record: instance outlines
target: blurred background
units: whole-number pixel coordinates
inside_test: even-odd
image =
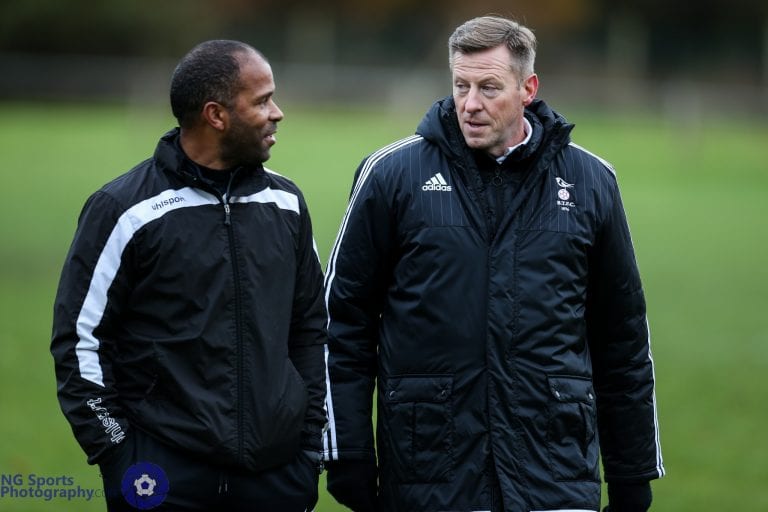
[[[540,42],[537,70],[542,76],[542,95],[562,103],[573,101],[609,108],[628,105],[693,117],[710,110],[737,111],[765,117],[768,105],[768,3],[758,0],[698,0],[694,2],[659,0],[518,0],[513,2],[498,0],[338,0],[331,2],[284,0],[112,0],[106,3],[89,0],[3,0],[0,11],[0,97],[61,100],[128,99],[165,99],[169,72],[185,52],[200,40],[223,37],[241,39],[261,49],[274,64],[283,99],[355,101],[394,108],[409,108],[446,91],[446,40],[453,27],[471,17],[492,12],[512,16],[535,29]]]
[[[0,0],[0,173],[4,195],[0,205],[0,511],[103,511],[103,500],[11,496],[9,488],[16,476],[71,477],[76,487],[99,488],[98,468],[88,466],[58,406],[52,359],[49,352],[52,306],[61,267],[83,203],[93,191],[149,156],[162,133],[175,125],[167,101],[170,75],[178,59],[200,41],[216,38],[240,39],[260,49],[272,63],[277,86],[276,100],[286,115],[268,166],[296,180],[310,205],[321,259],[325,263],[344,210],[355,168],[364,156],[412,132],[433,100],[451,93],[446,40],[456,26],[470,17],[492,13],[513,17],[533,28],[540,42],[536,67],[541,83],[539,96],[575,124],[574,141],[612,162],[617,169],[647,296],[656,365],[661,436],[668,476],[654,484],[654,511],[768,510],[768,406],[768,328],[763,320],[768,307],[768,229],[765,212],[768,189],[768,2],[757,0],[623,0],[471,0],[341,0],[325,3],[285,0]],[[323,481],[317,512],[344,511],[325,493]]]

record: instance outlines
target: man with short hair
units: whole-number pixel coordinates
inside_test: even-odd
[[[329,323],[327,404],[330,424],[325,440],[329,493],[356,512],[379,510],[403,512],[472,511],[598,511],[601,503],[600,452],[608,485],[610,512],[645,512],[651,504],[650,480],[664,475],[656,416],[655,385],[643,292],[614,171],[611,165],[570,141],[571,124],[536,97],[539,81],[534,71],[536,40],[531,30],[508,19],[491,16],[472,19],[457,28],[448,42],[454,94],[433,104],[414,135],[382,148],[364,160],[356,172],[351,199],[326,271]],[[377,388],[377,427],[375,441],[371,421],[373,388]]]
[[[86,201],[63,271],[55,303],[52,345],[61,406],[90,462],[100,464],[109,510],[222,510],[306,512],[316,504],[321,433],[325,425],[323,348],[326,340],[321,266],[315,250],[307,204],[294,182],[265,168],[283,114],[274,101],[275,84],[269,63],[259,51],[239,41],[215,40],[196,45],[178,64],[171,82],[171,106],[180,126],[162,136],[153,156],[100,189]]]

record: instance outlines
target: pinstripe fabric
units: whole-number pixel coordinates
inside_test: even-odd
[[[357,198],[361,189],[368,180],[376,165],[379,161],[401,148],[419,142],[423,138],[414,135],[395,142],[375,152],[364,161],[353,187],[351,197],[330,255],[329,263],[326,270],[325,287],[325,301],[327,310],[329,292],[335,276],[336,259],[338,255],[339,247],[344,237],[350,213],[354,207]],[[335,415],[331,390],[331,378],[326,374],[327,391],[326,396],[326,410],[328,417],[328,427],[323,442],[323,450],[326,458],[333,460],[338,459],[338,452]],[[327,345],[325,349],[326,372],[327,372],[329,351]]]
[[[417,130],[419,135],[393,143],[363,160],[329,261],[326,285],[329,330],[327,400],[331,424],[324,446],[329,460],[358,460],[377,455],[380,466],[379,497],[386,506],[407,510],[425,510],[435,503],[449,511],[452,504],[464,510],[502,508],[540,512],[595,512],[600,502],[600,453],[608,479],[651,479],[664,474],[659,441],[653,366],[643,294],[613,166],[570,141],[571,125],[538,102],[535,107],[537,137],[518,161],[501,170],[517,173],[509,196],[494,204],[481,172],[494,171],[460,142],[450,100],[438,101]],[[370,423],[370,394],[377,378],[376,447]],[[493,479],[486,478],[487,467],[493,467]]]

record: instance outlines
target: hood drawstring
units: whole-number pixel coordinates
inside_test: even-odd
[[[218,490],[218,494],[227,494],[228,492],[228,479],[226,474],[224,473],[220,473],[219,480]]]

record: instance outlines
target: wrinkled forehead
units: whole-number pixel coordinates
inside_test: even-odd
[[[451,60],[451,72],[454,77],[466,77],[473,76],[492,75],[500,78],[514,75],[514,69],[509,51],[503,47],[497,47],[495,48],[468,53],[457,51],[453,53]]]

